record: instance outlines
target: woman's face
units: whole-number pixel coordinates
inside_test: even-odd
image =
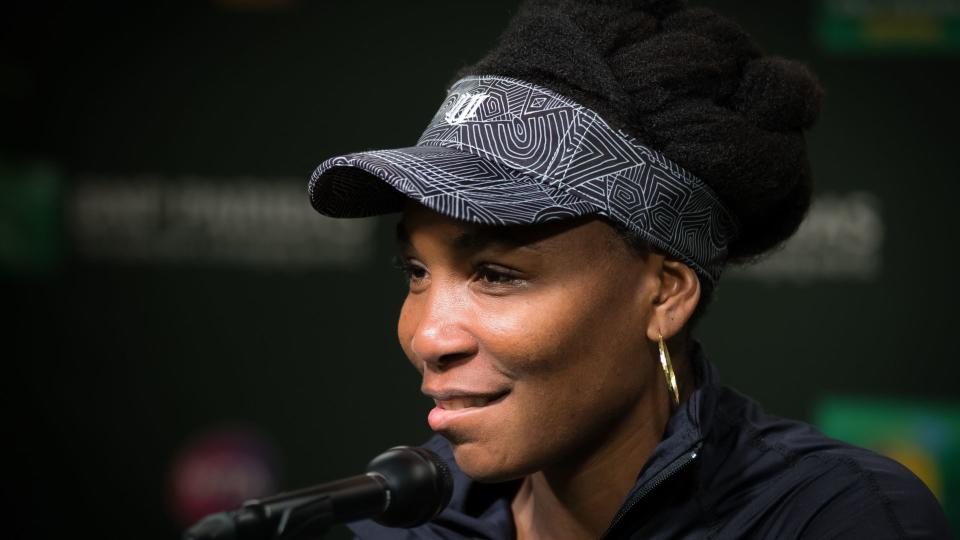
[[[632,251],[606,222],[595,218],[524,227],[484,227],[456,221],[412,203],[405,209],[398,233],[410,289],[399,318],[398,336],[406,356],[423,375],[422,391],[437,402],[428,417],[429,425],[451,442],[458,465],[468,476],[485,481],[504,481],[552,467],[576,463],[603,445],[627,418],[635,418],[649,384],[663,383],[646,334],[653,300],[645,258]]]

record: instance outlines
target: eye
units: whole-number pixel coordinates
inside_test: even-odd
[[[522,286],[526,284],[526,280],[522,278],[518,272],[498,265],[488,264],[483,264],[478,267],[475,272],[477,280],[486,286],[501,288]]]
[[[422,283],[428,276],[427,269],[420,264],[408,258],[398,257],[394,257],[394,266],[398,268],[406,278],[411,287],[414,287]]]

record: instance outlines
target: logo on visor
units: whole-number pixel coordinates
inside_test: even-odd
[[[477,94],[465,93],[459,95],[449,110],[445,113],[444,117],[448,124],[457,125],[462,123],[476,116],[477,111],[481,105],[490,95],[479,93]]]

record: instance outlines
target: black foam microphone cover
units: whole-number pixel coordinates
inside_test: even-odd
[[[453,478],[446,463],[434,453],[424,448],[399,446],[390,449],[374,458],[367,466],[368,473],[378,474],[384,479],[388,487],[390,500],[385,511],[374,519],[379,523],[393,527],[411,527],[425,523],[441,512],[450,501],[453,490]]]

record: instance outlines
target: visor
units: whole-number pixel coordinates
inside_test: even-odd
[[[685,169],[606,123],[598,114],[551,90],[511,78],[496,76],[469,76],[457,82],[414,147],[354,153],[328,159],[317,168],[309,181],[310,202],[319,213],[334,217],[363,217],[399,211],[406,197],[448,217],[484,225],[533,224],[591,214],[603,215],[645,238],[652,245],[688,264],[702,277],[715,284],[727,255],[727,246],[736,233],[736,221],[708,186]]]

